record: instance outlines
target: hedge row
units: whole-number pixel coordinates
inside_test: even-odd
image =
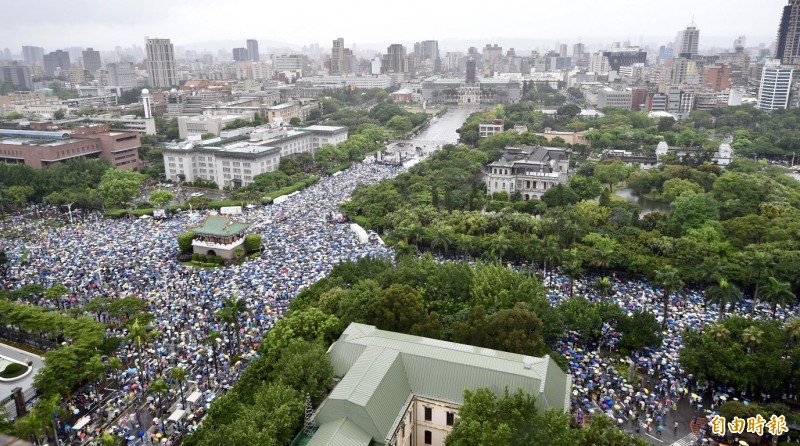
[[[337,172],[344,170],[352,166],[352,162],[347,162],[338,166],[332,167],[324,171],[328,175],[332,175]]]
[[[290,194],[297,191],[305,188],[317,182],[321,178],[318,176],[311,176],[311,177],[275,191],[269,192],[269,195],[262,198],[262,203],[265,198],[274,198]]]
[[[317,182],[321,178],[318,176],[311,176],[311,177],[275,191],[271,192],[260,200],[262,204],[271,204],[272,198],[290,194],[294,192],[305,188]],[[128,210],[124,209],[115,208],[104,211],[104,216],[108,217],[117,218],[123,217],[128,215],[136,217],[140,217],[143,215],[153,215],[154,209],[152,208]],[[222,207],[242,206],[247,203],[237,200],[219,200],[217,201],[211,201],[207,203],[206,208],[219,210]],[[180,210],[188,210],[188,205],[173,205],[165,206],[164,209],[169,212],[174,212]],[[345,164],[335,168],[341,170],[348,168],[350,163]]]

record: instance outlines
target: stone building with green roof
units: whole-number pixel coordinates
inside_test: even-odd
[[[339,382],[314,414],[314,420],[318,428],[307,446],[327,446],[337,445],[366,446],[377,443],[394,446],[423,444],[444,445],[444,439],[451,430],[466,389],[488,388],[498,394],[519,389],[535,396],[541,409],[551,408],[568,411],[571,379],[549,356],[540,358],[381,330],[371,325],[352,323],[329,349],[328,354]]]
[[[234,221],[230,216],[222,215],[211,215],[204,218],[200,225],[188,228],[189,231],[193,232],[197,235],[192,241],[193,253],[204,255],[217,256],[221,257],[226,260],[231,260],[237,258],[237,248],[242,247],[247,230],[251,223],[239,222]]]

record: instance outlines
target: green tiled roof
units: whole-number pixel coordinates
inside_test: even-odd
[[[372,439],[372,437],[361,429],[353,422],[345,417],[325,424],[319,428],[308,443],[307,446],[369,446]]]
[[[324,426],[345,416],[375,440],[381,442],[389,440],[395,429],[399,414],[404,410],[412,395],[463,405],[463,390],[485,387],[499,394],[507,388],[513,392],[520,388],[536,397],[540,409],[553,408],[564,411],[568,410],[571,377],[561,370],[549,356],[538,358],[467,345],[380,330],[374,326],[352,323],[327,351],[334,368],[334,376],[344,377],[316,413],[315,421]]]
[[[230,216],[224,216],[218,215],[216,216],[207,216],[204,220],[201,225],[189,228],[189,230],[198,234],[218,236],[227,236],[239,234],[245,231],[251,225],[248,223],[238,222],[234,222]]]

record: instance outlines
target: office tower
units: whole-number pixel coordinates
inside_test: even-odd
[[[418,62],[422,63],[426,61],[429,61],[435,72],[441,71],[441,61],[438,46],[438,41],[434,40],[428,40],[416,43],[415,46],[414,52]]]
[[[387,54],[383,56],[382,70],[386,73],[404,73],[408,72],[408,59],[405,47],[401,44],[392,44],[387,49]]]
[[[768,111],[782,109],[786,109],[788,105],[793,75],[793,69],[789,67],[782,67],[777,59],[773,61],[768,61],[763,68],[759,89],[757,107],[762,110]]]
[[[84,69],[90,73],[94,73],[102,67],[99,51],[93,50],[93,48],[88,48],[82,52]]]
[[[174,56],[174,49],[169,39],[155,39],[146,39],[146,48],[147,58],[146,65],[149,78],[149,85],[156,87],[170,87],[178,84],[175,59]]]
[[[699,31],[693,21],[682,33],[681,40],[681,47],[679,53],[679,57],[691,58],[698,54]]]
[[[344,70],[345,49],[344,44],[344,38],[338,38],[333,41],[330,64],[330,75],[338,75],[347,74]]]
[[[26,64],[31,66],[36,65],[42,66],[43,62],[44,49],[42,47],[30,46],[22,46],[23,59]]]
[[[8,83],[19,89],[26,90],[32,90],[33,86],[30,69],[29,67],[15,61],[8,65],[0,66],[0,82]]]
[[[567,54],[568,48],[567,44],[561,44],[559,47],[559,56],[562,57],[567,57]]]
[[[233,51],[233,60],[238,62],[241,61],[247,61],[249,56],[248,53],[248,49],[246,48],[234,48]]]
[[[467,84],[472,84],[476,83],[476,61],[471,58],[466,61],[466,80],[465,80]]]
[[[259,52],[258,41],[254,39],[247,39],[247,45],[248,59],[252,61],[258,61],[260,60],[259,56]]]
[[[784,8],[778,32],[775,58],[785,65],[800,65],[800,0],[789,0],[788,4]]]
[[[44,71],[47,76],[53,76],[59,67],[63,72],[70,69],[71,65],[69,53],[62,50],[58,50],[43,56],[43,65]]]
[[[585,52],[585,45],[582,43],[577,43],[573,45],[573,51],[572,55],[573,59],[578,60],[582,59]]]
[[[120,87],[123,91],[133,89],[136,85],[136,73],[134,64],[131,62],[118,62],[118,63],[107,64],[108,78],[109,85]]]

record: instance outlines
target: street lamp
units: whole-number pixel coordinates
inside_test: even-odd
[[[68,207],[69,216],[70,220],[70,224],[73,224],[74,226],[74,223],[71,211],[71,207],[74,203],[75,202],[65,205],[63,205]]]

